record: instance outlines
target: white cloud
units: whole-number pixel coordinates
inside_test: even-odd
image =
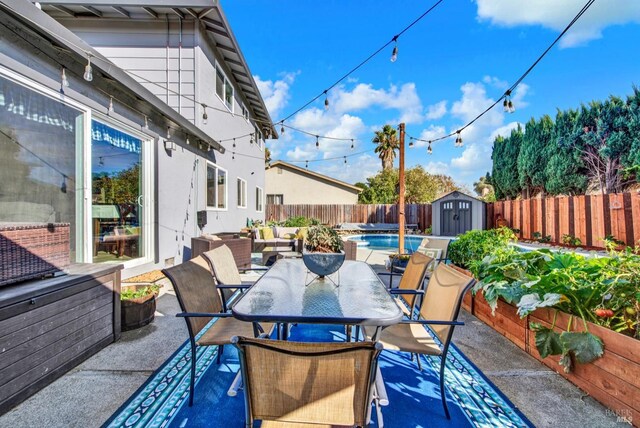
[[[451,166],[458,169],[458,171],[454,177],[457,176],[463,177],[468,179],[472,178],[476,178],[485,172],[490,170],[492,165],[491,156],[491,146],[489,145],[478,143],[472,143],[464,148],[463,153],[458,157],[451,159]]]
[[[373,155],[366,154],[347,158],[347,164],[345,164],[343,159],[319,163],[316,171],[322,174],[353,184],[357,182],[365,182],[367,177],[375,176],[381,169],[381,163],[379,159]]]
[[[400,115],[399,122],[412,123],[419,123],[424,120],[423,107],[420,98],[417,93],[415,83],[407,83],[399,87],[395,85],[391,85],[388,90],[381,88],[377,89],[371,84],[359,83],[350,91],[341,87],[329,94],[330,106],[330,110],[333,109],[339,113],[360,111],[373,107],[379,107],[385,109],[390,109],[399,111]]]
[[[450,168],[448,164],[444,162],[439,161],[435,162],[431,161],[424,166],[425,170],[431,174],[447,174],[447,176],[450,172]]]
[[[446,133],[445,127],[443,126],[430,125],[427,129],[423,129],[418,138],[421,140],[425,140],[429,141],[440,137]],[[428,144],[428,142],[422,141],[415,141],[415,147],[426,147]]]
[[[447,101],[443,100],[435,104],[428,106],[427,110],[426,119],[430,120],[434,120],[442,118],[447,112]]]
[[[584,0],[477,0],[478,8],[478,18],[500,26],[512,27],[522,25],[540,25],[555,31],[562,31],[566,26],[581,9],[585,2]],[[602,38],[602,31],[608,26],[640,21],[640,2],[636,0],[609,0],[596,2],[589,9],[564,36],[560,42],[560,47],[571,47],[583,44],[591,40]]]
[[[485,86],[481,83],[467,82],[460,88],[463,94],[461,99],[453,103],[451,110],[452,115],[463,120],[465,124],[474,119],[495,101],[495,100],[487,96]],[[498,126],[502,124],[503,116],[500,106],[496,106],[482,117],[479,121],[486,126]]]
[[[524,127],[524,125],[518,122],[511,122],[507,124],[494,130],[491,134],[488,140],[492,143],[498,136],[506,137],[510,136],[512,130],[517,128],[518,125]]]
[[[298,146],[294,147],[293,149],[286,152],[286,156],[288,160],[295,160],[297,161],[315,159],[316,155],[313,150],[308,145],[304,147]]]
[[[254,76],[254,79],[269,112],[273,120],[276,120],[281,111],[288,103],[290,96],[289,94],[290,88],[299,72],[289,72],[281,74],[282,78],[279,80],[261,80],[259,76]]]
[[[485,75],[482,79],[484,83],[495,87],[501,89],[506,90],[509,86],[507,82],[500,79],[494,76]]]

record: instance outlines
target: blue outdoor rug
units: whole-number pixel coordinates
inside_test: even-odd
[[[451,415],[450,421],[445,418],[440,398],[438,378],[439,357],[423,357],[422,371],[418,370],[416,363],[405,353],[383,351],[379,360],[390,404],[382,408],[385,428],[437,427],[528,427],[533,425],[480,372],[457,348],[451,347],[448,357],[446,375],[447,398]],[[197,351],[196,387],[193,407],[188,406],[189,373],[190,365],[190,346],[188,341],[105,423],[104,427],[244,427],[244,399],[240,390],[236,397],[227,396],[227,391],[239,369],[239,363],[236,349],[230,345],[224,347],[221,365],[216,364],[217,347],[200,347]],[[340,326],[299,325],[292,328],[290,341],[344,341],[344,329]],[[378,427],[373,410],[373,426]]]

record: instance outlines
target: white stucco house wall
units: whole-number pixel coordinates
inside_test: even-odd
[[[264,139],[278,137],[247,63],[221,7],[214,0],[85,0],[44,0],[35,5],[27,0],[18,0],[6,4],[7,11],[20,10],[17,16],[29,15],[30,24],[37,18],[36,27],[48,26],[40,46],[34,48],[6,29],[6,39],[17,43],[4,43],[1,51],[0,78],[7,78],[6,93],[26,97],[43,95],[56,109],[69,108],[75,134],[76,148],[70,142],[68,146],[71,171],[52,174],[58,188],[76,186],[76,192],[63,208],[54,209],[56,220],[70,222],[74,241],[72,259],[78,262],[123,263],[125,277],[189,259],[191,238],[206,233],[239,231],[250,219],[264,219],[265,194]],[[127,173],[134,178],[133,198],[126,204],[112,202],[116,191],[103,185],[105,179],[114,179]],[[127,234],[127,246],[110,245],[106,238]],[[30,207],[57,205],[56,201],[27,202]],[[90,62],[94,79],[87,80],[83,73]],[[13,221],[9,212],[4,215],[0,205],[0,221]],[[28,139],[9,129],[7,135]],[[61,88],[61,72],[69,85]],[[72,112],[81,111],[73,120]]]
[[[360,188],[342,181],[281,161],[276,161],[266,168],[265,186],[268,204],[357,204]]]

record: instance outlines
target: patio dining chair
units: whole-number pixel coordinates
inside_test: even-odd
[[[251,428],[256,420],[262,420],[262,428],[289,427],[301,428],[306,427],[325,428],[337,426],[364,427],[369,425],[372,401],[377,405],[375,386],[378,356],[382,348],[381,344],[370,342],[307,343],[235,337],[231,340],[239,351],[244,388],[246,427]]]
[[[222,300],[223,309],[226,313],[228,300],[237,290],[242,290],[253,284],[250,282],[243,282],[241,276],[241,272],[256,271],[265,271],[269,268],[254,268],[238,269],[233,254],[228,246],[223,245],[203,253],[202,255],[207,262],[216,282],[216,284]]]
[[[410,257],[402,274],[397,288],[393,288],[393,279],[400,274],[394,271],[377,273],[380,276],[388,276],[390,292],[396,295],[396,300],[398,305],[409,318],[412,318],[415,311],[416,304],[418,297],[424,294],[424,287],[425,281],[430,265],[434,262],[433,258],[421,253],[415,252]]]
[[[185,318],[187,326],[191,348],[191,370],[189,400],[189,407],[193,404],[195,373],[196,346],[210,346],[215,345],[219,346],[217,359],[219,364],[224,345],[231,343],[231,337],[235,335],[252,336],[257,336],[265,331],[270,332],[272,325],[268,324],[259,325],[234,319],[231,314],[223,310],[223,304],[207,262],[200,256],[193,259],[178,265],[162,270],[163,274],[171,281],[182,311],[175,316]],[[199,335],[213,318],[217,319],[200,337]]]
[[[448,250],[451,239],[447,238],[424,238],[421,242],[416,252],[423,252],[428,249],[441,250],[441,255],[437,262],[448,262]]]
[[[444,385],[444,375],[446,360],[455,326],[465,324],[457,320],[464,295],[474,283],[474,279],[459,272],[441,262],[434,271],[427,285],[425,294],[420,308],[419,319],[406,321],[384,328],[378,336],[374,338],[376,329],[367,326],[363,328],[366,337],[375,340],[379,340],[387,350],[393,350],[440,357],[440,393],[446,417],[450,420],[450,416],[446,401]],[[420,360],[418,356],[418,365],[421,369]],[[429,325],[429,331],[424,327]]]

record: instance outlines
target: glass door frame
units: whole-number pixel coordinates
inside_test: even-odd
[[[125,269],[153,262],[155,258],[155,232],[154,228],[155,222],[155,171],[154,157],[155,147],[155,137],[135,129],[106,115],[96,112],[89,112],[86,130],[88,142],[85,146],[86,150],[85,157],[85,182],[86,186],[85,199],[85,211],[90,214],[85,216],[85,225],[86,237],[84,251],[86,256],[85,260],[93,260],[93,244],[94,240],[92,222],[92,171],[92,153],[91,132],[93,119],[141,140],[141,160],[142,164],[141,173],[142,211],[141,232],[141,247],[143,251],[143,256],[135,259],[123,262],[115,262],[123,265]]]

